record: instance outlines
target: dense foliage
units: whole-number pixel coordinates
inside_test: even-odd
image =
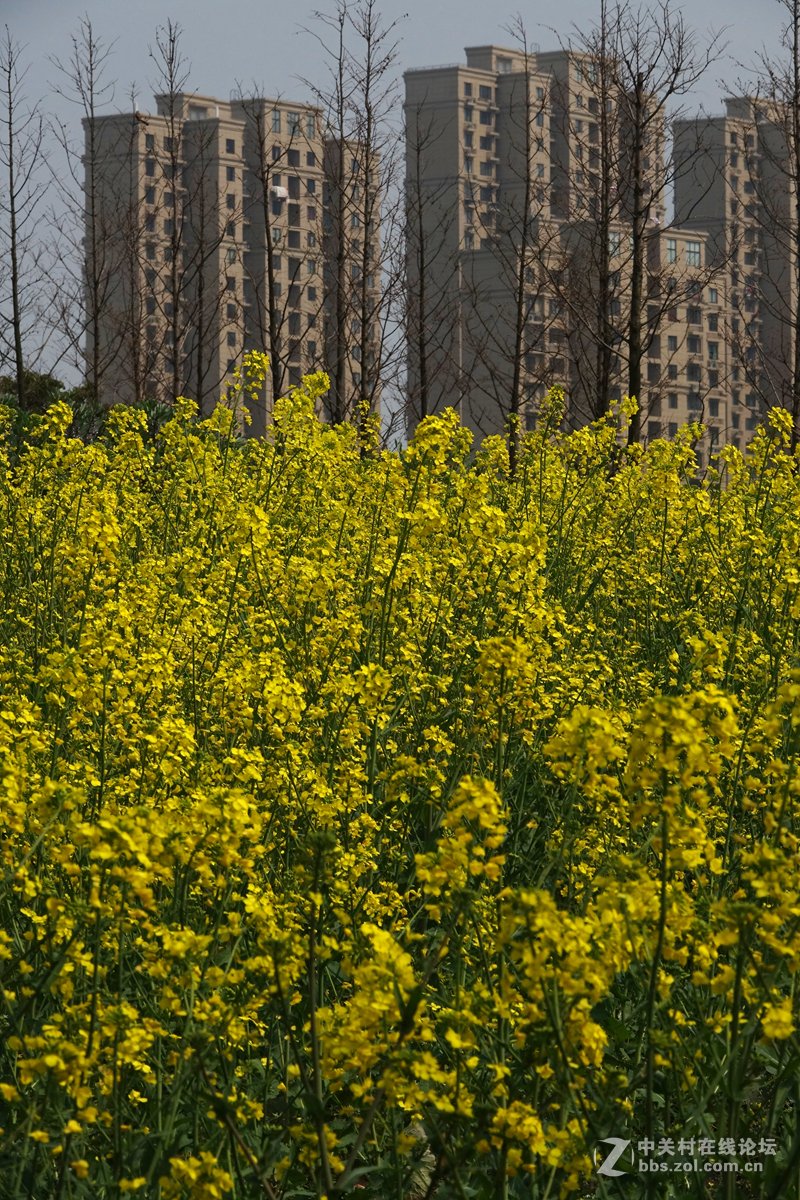
[[[16,1198],[335,1196],[556,1197],[595,1187],[600,1195],[784,1195],[798,1163],[798,794],[800,489],[781,411],[744,460],[732,447],[698,487],[691,434],[620,452],[614,419],[565,436],[554,393],[510,476],[505,443],[490,439],[474,455],[453,411],[423,422],[407,451],[391,454],[313,416],[325,378],[313,377],[278,405],[270,439],[241,442],[227,408],[201,423],[184,400],[153,442],[143,439],[144,414],[118,408],[95,443],[69,439],[70,409],[57,402],[17,461],[0,463],[0,656],[2,1095],[0,1194]],[[663,1138],[763,1162],[758,1175],[686,1173],[655,1186],[640,1160],[669,1161]],[[596,1175],[594,1149],[608,1136],[633,1141],[633,1176]],[[252,386],[266,364],[252,357]]]

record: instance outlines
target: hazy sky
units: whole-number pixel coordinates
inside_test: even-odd
[[[170,17],[184,28],[183,50],[192,67],[190,84],[198,91],[227,98],[236,81],[262,84],[267,94],[281,94],[300,100],[310,98],[299,78],[320,76],[324,53],[300,27],[311,22],[314,0],[235,0],[226,4],[216,0],[130,0],[88,4],[77,0],[1,0],[0,13],[16,39],[28,46],[30,94],[44,96],[55,73],[46,56],[68,54],[70,33],[87,11],[98,35],[108,42],[117,39],[110,70],[118,83],[117,108],[129,110],[127,99],[131,82],[136,81],[140,108],[145,112],[151,105],[153,69],[147,52],[157,26]],[[387,20],[398,20],[399,51],[398,74],[408,67],[462,61],[464,45],[509,42],[502,26],[520,10],[531,37],[543,50],[557,46],[553,25],[565,36],[572,25],[588,30],[600,6],[595,0],[566,0],[562,3],[515,7],[512,0],[489,3],[485,0],[384,0],[382,11]],[[771,52],[777,51],[782,9],[777,0],[698,0],[685,6],[686,15],[701,35],[711,27],[728,26],[729,48],[725,59],[712,68],[696,100],[712,110],[720,108],[721,81],[734,81],[762,44]],[[318,8],[331,10],[330,0],[318,0]]]

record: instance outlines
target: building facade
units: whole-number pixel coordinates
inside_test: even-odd
[[[333,148],[323,137],[320,109],[313,106],[258,97],[229,100],[183,93],[156,97],[156,112],[99,118],[94,143],[94,172],[102,187],[91,188],[93,164],[87,161],[87,191],[103,211],[116,213],[114,274],[105,282],[99,326],[104,367],[98,390],[105,404],[150,397],[169,401],[183,393],[196,399],[205,414],[226,397],[244,352],[256,348],[269,354],[272,368],[250,429],[258,435],[266,429],[274,398],[299,382],[303,374],[334,366],[344,412],[351,410],[363,393],[360,350],[344,324],[336,325],[327,223],[331,209],[340,207],[330,169]],[[355,150],[347,158],[345,177],[350,192],[362,166]],[[351,278],[360,247],[355,240],[344,245],[345,270]],[[368,303],[378,304],[379,277],[368,279]],[[94,358],[90,335],[86,361]]]
[[[631,168],[631,105],[601,82],[591,58],[562,51],[546,54],[485,45],[466,49],[466,63],[406,71],[407,188],[413,220],[409,223],[409,393],[410,427],[422,416],[452,404],[479,437],[505,429],[512,395],[523,420],[534,421],[540,397],[554,384],[565,388],[568,424],[575,427],[597,417],[627,390],[630,353],[638,353],[642,441],[673,434],[687,421],[702,421],[709,428],[698,449],[701,458],[725,440],[744,445],[754,432],[754,392],[744,386],[753,354],[775,361],[787,352],[781,319],[743,336],[744,317],[755,311],[756,234],[749,232],[748,180],[730,182],[723,167],[734,122],[744,148],[749,113],[739,111],[719,123],[717,159],[698,129],[676,126],[676,220],[666,223],[664,122],[645,113],[639,135],[642,156],[635,173]],[[630,329],[634,263],[641,263],[636,346]],[[785,280],[776,273],[774,311]],[[637,254],[632,246],[635,220],[640,241]],[[738,265],[731,237],[743,256]],[[740,222],[731,235],[730,215]],[[762,231],[759,253],[767,254]]]
[[[797,374],[794,313],[797,309],[797,258],[795,228],[795,188],[790,184],[781,114],[747,96],[726,98],[724,116],[675,122],[675,152],[683,167],[675,182],[676,216],[686,228],[708,230],[709,251],[726,273],[729,298],[726,333],[730,349],[730,369],[727,382],[731,406],[731,440],[747,442],[772,405],[793,406],[792,387]]]

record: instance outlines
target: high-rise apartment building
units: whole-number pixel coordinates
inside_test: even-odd
[[[679,224],[667,225],[663,186],[665,129],[656,117],[640,132],[641,156],[636,177],[631,169],[630,108],[614,90],[600,88],[596,65],[587,54],[521,52],[501,46],[467,47],[465,64],[417,69],[405,72],[410,289],[409,385],[410,421],[453,404],[478,436],[503,431],[508,418],[508,397],[516,394],[522,421],[534,419],[538,401],[552,383],[565,387],[569,424],[580,425],[604,412],[605,401],[598,402],[598,379],[610,401],[627,391],[629,352],[641,362],[641,436],[644,441],[674,432],[687,420],[703,421],[709,428],[699,454],[731,436],[750,436],[737,411],[735,345],[736,319],[730,297],[736,286],[713,224],[681,207]],[[642,263],[638,349],[631,347],[630,321],[633,263]],[[633,252],[634,212],[638,216],[639,258]]]
[[[676,216],[686,228],[702,229],[708,232],[711,253],[727,273],[729,295],[728,336],[731,362],[729,382],[732,436],[748,440],[769,408],[779,403],[791,409],[795,346],[793,313],[796,309],[796,251],[792,245],[794,190],[788,182],[785,142],[780,115],[769,111],[769,105],[746,96],[725,99],[725,116],[678,121],[675,125],[675,154],[682,167],[676,178],[675,197]]]
[[[104,376],[97,384],[104,403],[154,397],[170,400],[181,393],[194,397],[206,413],[225,396],[244,351],[257,348],[270,354],[271,372],[251,429],[258,434],[265,429],[274,399],[312,370],[328,369],[342,392],[340,411],[351,411],[361,393],[362,355],[344,320],[335,321],[336,271],[331,267],[331,215],[352,204],[364,171],[357,148],[348,148],[342,169],[337,146],[324,139],[320,111],[313,106],[258,97],[221,100],[214,97],[184,94],[156,96],[156,113],[98,118],[92,164],[87,157],[87,192],[104,215],[104,238],[115,246],[113,272],[104,280],[99,322]],[[351,281],[360,275],[360,240],[347,241],[337,263]],[[380,279],[372,274],[366,282],[368,303],[377,304]],[[92,168],[101,184],[92,189]],[[92,362],[91,336],[86,358]]]

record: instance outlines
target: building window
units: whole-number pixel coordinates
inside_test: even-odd
[[[236,304],[228,303],[226,309],[226,315],[228,320],[236,320],[238,313]]]
[[[312,258],[306,259],[306,269],[308,275],[314,275],[316,272],[316,260]]]
[[[165,151],[173,151],[173,138],[164,135],[163,142],[163,147]]]
[[[229,358],[227,361],[226,369],[226,373],[230,374],[234,372],[236,365],[235,359]]]
[[[226,179],[228,182],[235,181],[236,175],[235,168],[231,166],[226,166]]]
[[[272,243],[276,244],[280,243],[282,234],[280,229],[273,227],[272,232]]]
[[[702,324],[702,317],[701,310],[696,307],[687,307],[687,324]]]
[[[235,139],[227,139],[225,144],[226,148],[226,153],[231,154],[235,154]]]
[[[149,260],[154,260],[156,256],[155,251],[155,245],[149,242],[146,246],[146,258]]]
[[[678,341],[677,336],[672,335],[668,335],[668,352],[676,352],[678,348]]]
[[[464,168],[467,173],[473,173],[474,160],[472,157],[466,156],[464,160]]]
[[[155,142],[155,138],[153,134],[145,134],[145,150],[154,150]]]
[[[314,222],[316,219],[316,208],[312,206],[307,206],[307,220],[310,222]]]
[[[620,233],[617,231],[611,231],[609,234],[609,256],[613,258],[619,256],[620,250]]]
[[[300,135],[300,115],[296,112],[289,112],[287,115],[287,131],[290,136],[295,137]]]
[[[718,292],[716,288],[710,288],[709,290],[708,299],[710,304],[714,304],[718,303]]]
[[[272,132],[273,134],[281,132],[281,112],[277,109],[272,110]]]
[[[155,177],[155,160],[151,159],[147,159],[145,162],[145,175],[148,177]]]
[[[236,252],[234,248],[229,248],[226,253],[226,264],[229,266],[234,264],[236,260]]]
[[[537,113],[535,122],[538,127],[544,127],[544,116],[542,112]]]
[[[668,393],[668,407],[673,410],[677,409],[678,405],[678,398],[677,393]]]
[[[306,136],[311,139],[315,137],[316,130],[315,127],[315,115],[312,113],[306,113]],[[307,164],[311,166],[315,165],[314,162]]]
[[[226,205],[229,210],[235,209],[236,205],[236,200],[234,194],[227,194],[226,199]]]
[[[274,145],[272,148],[272,158],[273,162],[277,161],[280,159],[282,151],[280,146]]]
[[[479,85],[479,99],[491,101],[491,87],[483,85]]]
[[[289,230],[288,235],[288,244],[290,248],[299,249],[300,247],[300,234],[299,230]]]
[[[234,277],[228,276],[226,278],[226,290],[231,291],[236,291],[236,282]]]
[[[235,223],[227,223],[227,236],[235,239],[236,233],[236,228]],[[244,228],[249,228],[248,226]]]
[[[150,187],[146,189],[145,194],[144,200],[145,204],[152,205],[155,203],[155,191],[154,187]]]
[[[709,360],[716,361],[719,359],[719,343],[708,341],[708,356]]]
[[[316,288],[310,286],[307,290],[307,297],[310,302],[316,302],[317,297]]]
[[[316,235],[312,232],[307,233],[307,244],[310,249],[316,247]]]
[[[479,123],[485,126],[489,126],[493,125],[493,115],[491,111],[484,111],[482,110],[479,115]]]
[[[671,439],[673,439],[677,436],[678,428],[677,423],[672,422],[668,424],[668,434]]]
[[[668,378],[673,380],[678,378],[678,368],[677,364],[668,364]]]
[[[464,111],[464,118],[466,122],[471,123],[473,122],[473,108],[470,106],[465,106]]]
[[[701,263],[700,254],[700,241],[687,241],[685,244],[686,262],[688,267],[700,267]]]
[[[170,218],[164,219],[164,233],[171,236],[174,232],[174,221]]]
[[[735,430],[740,428],[740,414],[734,413],[732,416],[732,426]]]
[[[720,403],[718,399],[711,399],[709,402],[709,409],[711,417],[717,417],[719,414],[719,403]]]
[[[463,93],[465,97],[472,97],[472,83],[468,82],[464,82],[463,89]]]
[[[674,238],[667,238],[667,263],[677,263],[677,240]]]
[[[474,249],[474,237],[473,233],[469,232],[464,235],[464,246],[466,250],[470,250]]]
[[[236,347],[236,333],[232,331],[227,333],[227,345],[230,347]]]
[[[661,437],[661,426],[659,421],[648,421],[648,431],[647,436],[649,441],[653,441]]]
[[[145,220],[145,232],[155,232],[155,216],[151,213],[147,213]]]

